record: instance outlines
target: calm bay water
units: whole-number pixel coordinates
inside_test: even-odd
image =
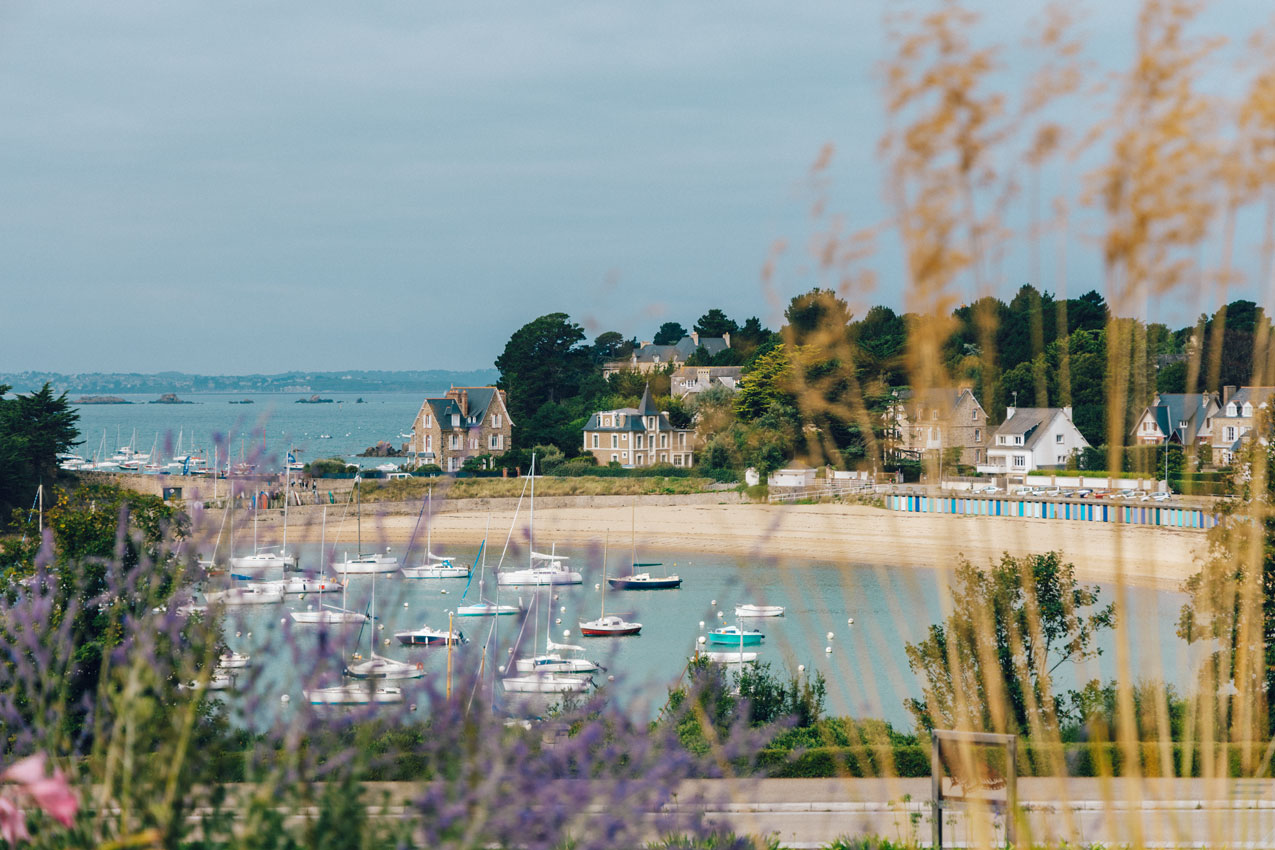
[[[676,591],[606,592],[605,610],[644,624],[640,636],[604,639],[579,637],[578,621],[595,618],[602,608],[600,550],[558,547],[585,576],[583,585],[550,589],[500,588],[500,602],[520,600],[531,608],[525,627],[516,617],[501,617],[496,636],[491,634],[492,618],[456,618],[470,642],[454,651],[457,670],[465,657],[473,666],[486,643],[492,646],[482,687],[491,688],[492,664],[505,664],[516,641],[521,655],[544,646],[547,608],[554,640],[586,646],[588,657],[606,666],[608,673],[594,676],[599,683],[614,675],[613,698],[640,717],[653,717],[682,673],[700,635],[720,623],[735,624],[734,605],[745,602],[785,605],[785,617],[745,621],[767,635],[758,655],[778,673],[796,672],[799,665],[828,679],[828,708],[833,714],[885,718],[904,728],[912,723],[902,699],[920,694],[907,665],[905,644],[923,639],[930,624],[942,619],[944,594],[942,571],[778,559],[747,560],[684,552],[639,552],[641,560],[661,561],[685,580]],[[327,635],[321,650],[315,628],[281,624],[288,612],[319,604],[317,598],[290,597],[285,604],[233,610],[227,638],[233,649],[251,654],[270,668],[258,684],[275,703],[284,692],[299,702],[303,678],[313,669],[315,654],[328,658],[335,675],[341,652],[368,651],[370,632],[357,628]],[[409,580],[396,576],[376,578],[378,652],[399,659],[420,661],[436,682],[446,673],[445,648],[403,648],[391,639],[393,631],[427,625],[445,629],[467,585],[461,580]],[[1142,679],[1162,679],[1183,687],[1197,658],[1173,632],[1183,594],[1139,588],[1127,590],[1131,669]],[[1103,638],[1104,656],[1080,667],[1063,666],[1057,675],[1061,689],[1092,678],[1109,679],[1116,675],[1116,635]],[[350,578],[349,607],[366,611],[370,603],[371,577]],[[630,555],[612,548],[608,560],[608,575],[626,571]],[[319,546],[300,546],[302,563],[318,565]],[[451,555],[473,561],[477,546],[452,548]],[[283,630],[291,632],[297,652],[278,649]],[[455,677],[454,686],[467,692],[476,686],[474,677]],[[488,563],[487,598],[495,591]],[[1113,588],[1103,588],[1103,598],[1113,600]],[[420,686],[403,682],[407,694]],[[342,558],[346,547],[337,546],[335,558]],[[476,576],[469,594],[478,593]]]
[[[264,466],[277,468],[289,445],[298,450],[299,461],[338,456],[363,466],[376,466],[386,459],[354,457],[358,453],[382,440],[398,448],[408,439],[399,435],[409,432],[425,396],[442,396],[446,387],[430,393],[323,393],[321,397],[334,399],[332,404],[301,404],[296,401],[310,394],[199,393],[181,396],[192,404],[148,404],[157,397],[153,394],[119,396],[134,404],[118,405],[77,405],[82,443],[77,452],[89,458],[104,445],[107,456],[131,441],[140,452],[156,446],[166,460],[174,454],[179,438],[185,451],[194,446],[209,452],[215,441],[220,457],[228,450],[232,460],[260,458]],[[254,404],[230,404],[249,398]]]

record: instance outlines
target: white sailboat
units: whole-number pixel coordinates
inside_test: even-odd
[[[602,669],[599,665],[588,659],[573,654],[585,652],[584,647],[567,644],[558,644],[553,641],[550,620],[552,613],[552,606],[546,606],[546,648],[544,653],[528,657],[520,657],[515,660],[515,667],[518,672],[526,674],[545,673],[571,673],[576,674],[597,672]],[[536,642],[538,646],[538,620]]]
[[[237,606],[281,603],[284,599],[284,595],[281,590],[276,587],[263,586],[252,583],[245,582],[224,590],[206,592],[205,597],[207,603],[229,606]]]
[[[498,592],[496,601],[488,601],[483,594],[485,575],[486,546],[490,525],[490,514],[483,542],[480,546],[480,555],[481,561],[479,587],[478,595],[479,601],[474,603],[458,605],[455,615],[464,617],[475,616],[497,616],[518,614],[522,612],[521,601],[518,606],[498,603]],[[468,585],[461,599],[462,603],[468,592]],[[517,508],[514,515],[516,522]]]
[[[583,579],[581,573],[568,569],[565,556],[556,556],[556,551],[548,555],[534,551],[534,505],[535,483],[535,457],[533,453],[529,474],[531,478],[530,484],[529,553],[529,563],[526,569],[497,572],[498,585],[511,586],[548,586],[581,584]]]
[[[436,555],[432,553],[432,486],[428,489],[426,509],[427,517],[427,545],[423,561],[419,566],[411,567],[404,566],[401,571],[405,578],[423,579],[434,578],[468,578],[471,573],[471,567],[454,563],[451,558]]]
[[[375,704],[402,703],[403,695],[401,688],[377,684],[352,682],[331,687],[308,689],[303,692],[310,704],[316,706],[353,706]]]
[[[517,668],[523,675],[507,676],[501,679],[502,686],[507,693],[580,693],[588,689],[593,683],[589,675],[572,675],[564,672],[552,670],[548,666],[537,668],[534,661],[541,656],[531,658],[532,670],[528,672]],[[538,618],[537,622],[537,636],[533,644],[538,642]]]
[[[358,679],[410,679],[423,677],[423,664],[400,661],[379,655],[376,651],[375,582],[375,572],[373,574],[371,605],[371,618],[369,624],[369,656],[366,660],[356,655],[355,661],[347,666],[344,672],[346,676]]]
[[[322,624],[363,623],[369,618],[363,613],[349,610],[346,606],[347,584],[341,581],[342,591],[342,607],[325,605],[322,600],[329,579],[320,576],[319,595],[319,610],[314,610],[289,612],[292,620],[299,624]],[[321,567],[326,567],[327,560],[326,539],[326,505],[322,513],[321,540]]]
[[[333,569],[337,572],[344,574],[365,575],[381,573],[391,573],[397,571],[400,565],[396,557],[378,553],[366,554],[362,552],[361,539],[361,499],[359,483],[357,479],[354,488],[356,501],[357,545],[358,552],[352,560],[347,552],[344,561],[333,564]]]

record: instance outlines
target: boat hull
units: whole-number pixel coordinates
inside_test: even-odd
[[[371,689],[356,685],[341,685],[333,687],[305,690],[305,696],[311,705],[350,706],[376,704],[399,703],[403,701],[402,689],[391,687]]]
[[[346,575],[361,575],[386,574],[399,571],[400,567],[397,559],[387,560],[361,560],[337,562],[332,565],[333,571]]]
[[[772,606],[745,604],[736,606],[735,613],[737,617],[746,618],[754,618],[783,617],[785,610],[783,606]]]
[[[290,613],[292,620],[299,624],[332,624],[363,623],[368,620],[367,615],[358,612],[346,611],[299,611]]]
[[[730,646],[759,646],[762,642],[764,636],[759,632],[746,632],[742,634],[722,634],[711,631],[708,636],[708,643],[712,644]]]
[[[464,634],[456,633],[448,635],[448,633],[432,631],[422,631],[400,632],[395,634],[396,639],[404,646],[441,646],[449,644],[458,645],[465,642]]]
[[[524,570],[498,574],[498,584],[502,586],[548,586],[581,584],[583,580],[580,572],[568,571],[553,571]]]
[[[514,606],[489,604],[479,604],[467,606],[459,606],[456,611],[456,616],[460,617],[483,616],[501,616],[514,615],[520,613],[520,609]]]
[[[420,579],[446,579],[451,578],[462,579],[470,577],[470,569],[466,567],[442,567],[423,566],[419,567],[404,567],[400,570],[405,578]]]
[[[504,690],[513,693],[579,693],[587,689],[591,683],[590,679],[582,677],[547,674],[516,677],[508,677],[501,680]]]
[[[675,589],[680,588],[682,581],[679,576],[657,577],[630,576],[607,579],[610,587],[617,590],[652,590]]]

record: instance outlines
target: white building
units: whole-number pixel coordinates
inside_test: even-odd
[[[980,473],[1001,475],[1022,476],[1039,469],[1064,467],[1072,455],[1089,445],[1072,420],[1072,408],[1023,408],[1007,407],[1005,421],[995,429],[991,446],[987,452],[987,463],[976,466]]]

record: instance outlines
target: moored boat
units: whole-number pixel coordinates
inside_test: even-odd
[[[436,629],[426,625],[422,626],[416,629],[396,632],[395,637],[402,645],[413,646],[429,646],[453,644],[461,644],[466,642],[464,635],[458,630],[449,631],[440,629]]]
[[[310,689],[303,691],[311,705],[342,705],[347,706],[377,704],[398,703],[403,701],[402,688],[380,685],[373,687],[358,683],[348,683],[330,687]]]
[[[707,634],[708,643],[736,646],[756,646],[761,644],[764,637],[763,633],[759,630],[752,629],[744,630],[736,626],[727,626],[712,630]]]
[[[740,604],[735,607],[735,613],[737,617],[746,618],[780,617],[784,615],[784,606],[772,605]]]

